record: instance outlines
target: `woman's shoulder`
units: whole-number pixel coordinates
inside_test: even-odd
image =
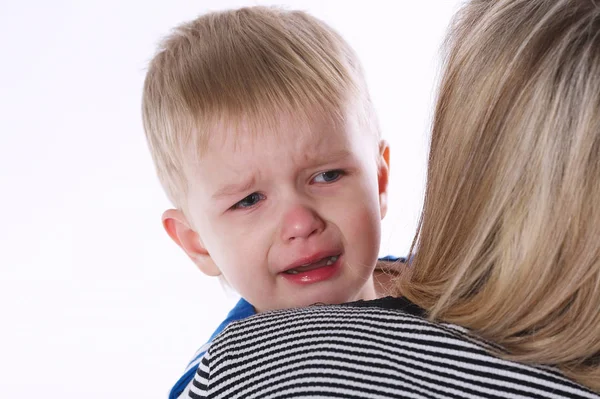
[[[425,311],[404,298],[387,297],[374,300],[364,300],[338,305],[326,305],[318,304],[305,308],[281,310],[258,314],[241,321],[232,323],[219,338],[213,342],[213,351],[218,353],[222,345],[230,349],[234,342],[244,346],[255,337],[277,341],[286,341],[292,336],[343,341],[344,337],[351,335],[352,339],[369,341],[374,345],[401,346],[409,340],[438,346],[443,342],[447,345],[453,345],[455,349],[486,354],[492,350],[499,350],[494,345],[471,335],[466,329],[455,325],[433,322],[427,319]]]

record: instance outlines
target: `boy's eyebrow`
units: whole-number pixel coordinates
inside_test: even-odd
[[[349,157],[353,154],[351,151],[346,149],[342,149],[337,151],[333,151],[320,152],[318,148],[313,151],[306,151],[304,157],[304,162],[315,165],[326,164],[332,162],[336,162]]]
[[[241,183],[236,183],[228,184],[220,188],[211,196],[215,199],[235,194],[249,190],[255,183],[255,178],[253,177]]]

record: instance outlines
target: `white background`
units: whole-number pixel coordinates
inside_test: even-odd
[[[405,255],[416,226],[423,188],[428,125],[433,101],[439,46],[458,0],[340,2],[323,0],[306,0],[273,2],[156,0],[18,1],[1,0],[0,7],[0,297],[0,398],[99,398],[164,398],[189,358],[221,320],[236,299],[214,280],[202,275],[163,232],[159,215],[169,205],[156,179],[143,135],[140,113],[141,90],[146,66],[160,38],[176,25],[207,11],[256,4],[279,4],[308,11],[332,25],[352,44],[363,62],[384,135],[392,147],[391,209],[385,221],[381,254]]]

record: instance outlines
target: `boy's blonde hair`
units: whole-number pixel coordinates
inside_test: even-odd
[[[184,161],[204,153],[210,143],[219,138],[215,130],[226,125],[228,131],[239,129],[255,133],[277,126],[282,117],[292,117],[305,124],[318,113],[337,121],[344,118],[345,108],[350,104],[357,104],[357,113],[366,131],[379,135],[378,129],[359,61],[350,47],[339,35],[324,23],[304,12],[262,7],[251,7],[230,11],[210,13],[178,27],[164,41],[149,66],[143,90],[143,122],[150,149],[162,184],[169,198],[177,208],[184,208],[188,184],[184,171]]]
[[[400,291],[417,304],[428,310],[432,318],[459,324],[502,346],[502,357],[523,362],[556,366],[568,376],[596,391],[600,390],[600,7],[591,0],[471,0],[457,16],[449,36],[447,57],[433,125],[425,201],[419,230],[415,239],[413,269]]]

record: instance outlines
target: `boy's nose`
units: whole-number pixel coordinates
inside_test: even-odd
[[[283,218],[282,235],[282,239],[285,241],[289,241],[303,238],[307,238],[314,234],[321,232],[324,228],[325,224],[315,211],[303,205],[297,205],[287,211]]]

